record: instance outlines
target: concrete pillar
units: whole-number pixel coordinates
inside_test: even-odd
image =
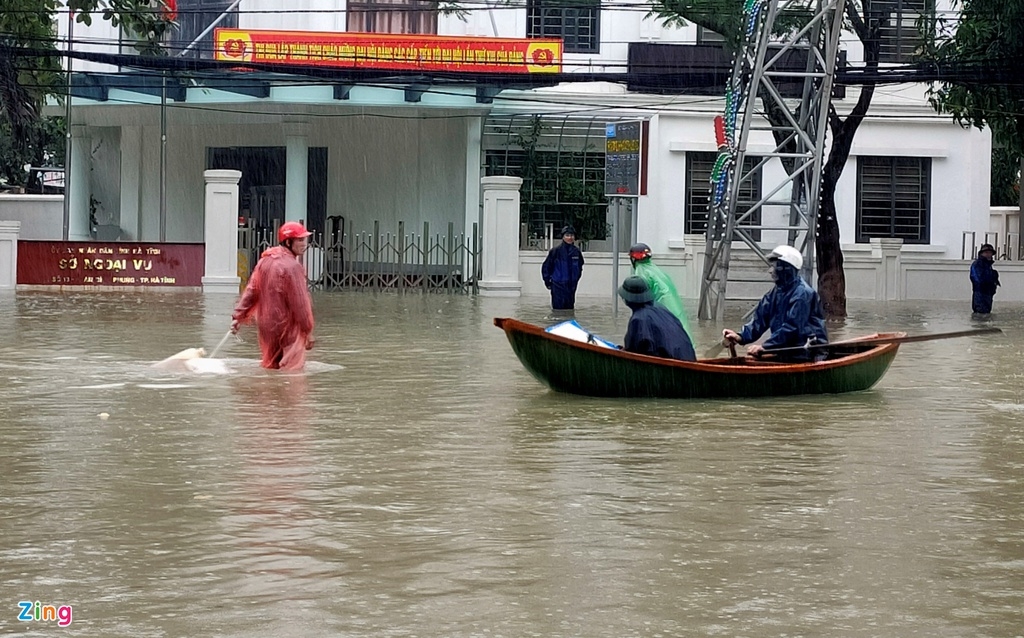
[[[482,296],[496,296],[517,297],[521,295],[522,284],[519,280],[519,234],[521,177],[495,176],[480,179],[483,192],[482,235],[482,274],[478,292]]]
[[[202,281],[203,293],[221,293],[238,295],[240,282],[237,272],[238,246],[238,208],[240,171],[232,170],[205,170],[204,174],[205,184],[205,269]]]
[[[899,301],[904,299],[904,295],[902,283],[901,252],[903,240],[899,238],[871,238],[870,242],[872,249],[872,257],[880,260],[876,266],[875,299],[882,301]]]
[[[686,254],[693,257],[687,261],[683,283],[679,290],[681,297],[688,299],[699,299],[702,281],[706,249],[706,236],[703,232],[699,234],[687,234],[683,235]]]
[[[133,241],[141,238],[140,195],[142,159],[142,126],[122,126],[120,139],[121,159],[120,170],[121,174],[120,185],[120,221],[121,227]]]
[[[68,240],[73,241],[87,241],[91,239],[89,214],[89,206],[91,191],[91,164],[90,160],[91,152],[91,140],[89,136],[87,127],[80,125],[71,125],[72,151],[69,164],[71,174],[70,193],[66,194],[69,199]]]
[[[307,226],[308,160],[309,147],[308,126],[305,122],[285,122],[283,126],[286,139],[286,175],[285,198],[285,221],[303,221]]]
[[[21,225],[21,221],[0,221],[0,289],[12,289],[16,287],[17,279],[18,239]]]
[[[466,122],[466,177],[465,203],[466,207],[465,216],[465,233],[467,238],[472,237],[473,224],[480,222],[481,212],[480,207],[482,122],[481,118],[468,118]]]

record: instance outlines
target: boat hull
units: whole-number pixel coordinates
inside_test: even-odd
[[[845,393],[869,389],[882,378],[898,351],[899,343],[860,347],[861,351],[837,359],[816,363],[787,364],[764,362],[751,359],[719,359],[685,362],[646,356],[596,346],[553,335],[534,325],[507,318],[495,318],[494,324],[504,330],[513,350],[526,369],[542,383],[559,392],[601,397],[726,398]]]

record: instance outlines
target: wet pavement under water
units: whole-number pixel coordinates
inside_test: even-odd
[[[458,296],[361,292],[315,295],[318,342],[306,374],[261,371],[252,328],[221,351],[235,372],[222,377],[155,372],[148,365],[186,347],[213,347],[226,332],[233,298],[191,295],[18,293],[0,296],[0,602],[0,635],[159,636],[508,636],[853,636],[1024,636],[1024,307],[999,304],[990,322],[971,321],[968,303],[851,303],[851,318],[833,329],[833,339],[892,329],[918,334],[994,325],[1005,335],[905,344],[884,379],[871,391],[844,395],[701,401],[599,399],[553,393],[535,381],[519,363],[492,317],[513,316],[544,325],[556,321],[544,298],[490,299]],[[621,342],[629,311],[612,316],[608,299],[583,299],[576,320],[601,336]],[[21,600],[73,606],[73,626],[17,620]],[[724,325],[692,321],[699,354],[713,344]],[[736,303],[726,325],[736,327],[749,304]]]

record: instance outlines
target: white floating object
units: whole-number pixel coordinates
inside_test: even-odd
[[[105,421],[109,419],[109,414],[105,412],[101,412],[98,416],[101,420]]]
[[[176,371],[189,371],[186,361],[200,359],[205,356],[205,351],[201,348],[190,348],[179,352],[163,360],[152,365],[153,368]]]
[[[226,366],[223,359],[196,358],[184,361],[184,365],[189,371],[199,374],[228,374],[233,371]]]

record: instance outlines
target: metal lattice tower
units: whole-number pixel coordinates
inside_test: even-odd
[[[724,117],[715,119],[719,154],[712,175],[712,189],[699,313],[701,319],[723,319],[732,240],[744,242],[765,261],[767,253],[752,236],[756,231],[784,231],[788,243],[803,252],[804,260],[801,276],[810,283],[814,269],[814,246],[828,114],[846,0],[747,0],[744,6],[745,35],[744,46],[738,51],[727,91]],[[756,154],[760,161],[748,171],[743,171],[751,131],[771,131],[775,144],[774,151]],[[761,179],[761,197],[748,209],[737,214],[738,195],[756,179]],[[809,17],[800,29],[773,37],[780,17],[795,12]],[[785,168],[782,180],[768,182],[771,173],[760,169],[777,158]],[[769,221],[753,224],[748,220],[761,218]],[[788,221],[779,208],[788,209]]]

